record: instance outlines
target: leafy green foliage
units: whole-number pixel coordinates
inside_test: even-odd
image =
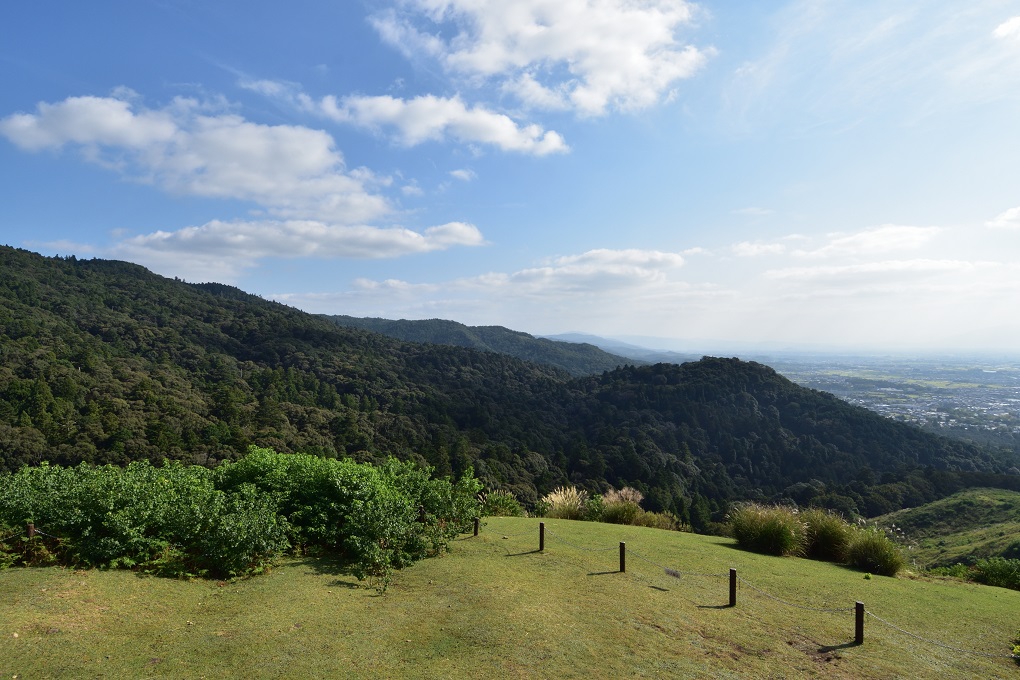
[[[524,517],[527,514],[518,500],[511,491],[504,490],[497,490],[481,494],[482,516]]]
[[[988,585],[1016,590],[1020,590],[1020,559],[1008,559],[1000,557],[979,560],[969,571],[971,580]]]
[[[477,515],[479,483],[469,470],[457,481],[430,478],[430,471],[409,462],[390,461],[379,468],[366,464],[254,448],[246,458],[212,469],[170,461],[159,468],[143,460],[124,467],[81,464],[71,469],[43,464],[0,478],[0,526],[15,527],[26,518],[44,529],[51,538],[6,540],[0,546],[0,564],[39,564],[52,552],[54,560],[80,566],[133,568],[161,575],[243,576],[263,572],[278,554],[293,547],[339,554],[359,578],[374,577],[384,584],[391,571],[438,552]]]

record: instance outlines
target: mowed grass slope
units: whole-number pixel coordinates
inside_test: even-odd
[[[907,557],[922,567],[943,566],[964,560],[969,557],[982,558],[1000,555],[1012,558],[1020,558],[1020,492],[998,489],[981,488],[965,490],[943,499],[916,508],[901,510],[878,517],[874,521],[885,527],[897,526],[911,547]]]
[[[0,573],[0,678],[173,677],[177,678],[442,677],[929,678],[961,677],[1016,678],[1020,671],[1007,656],[1018,622],[1020,592],[963,583],[879,577],[816,561],[761,556],[736,549],[729,539],[614,525],[549,520],[545,553],[538,553],[538,519],[489,518],[478,536],[457,540],[451,553],[399,572],[383,596],[320,560],[292,559],[268,575],[234,583],[156,579],[127,573],[56,569],[11,569]],[[854,647],[853,601],[920,637],[997,656],[993,658],[963,654],[912,638],[867,617],[865,644]],[[732,566],[746,582],[776,598],[811,607],[845,609],[838,613],[803,610],[769,598],[741,582],[737,607],[729,609],[726,571]],[[627,574],[618,573],[618,541],[628,543]],[[661,567],[713,576],[668,576]]]

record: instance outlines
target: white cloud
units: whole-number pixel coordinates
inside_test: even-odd
[[[941,230],[936,227],[922,227],[887,224],[850,234],[832,234],[828,244],[813,250],[803,250],[793,251],[794,255],[806,257],[837,257],[877,255],[919,248],[929,242]]]
[[[997,26],[993,32],[995,38],[1020,40],[1020,16],[1015,16]]]
[[[683,0],[516,0],[408,0],[401,4],[405,14],[389,11],[378,14],[371,20],[382,38],[411,58],[426,57],[436,59],[450,72],[476,79],[495,79],[504,89],[517,95],[525,105],[555,109],[569,105],[583,115],[601,115],[610,109],[625,110],[645,108],[662,100],[678,80],[690,78],[715,51],[683,44],[677,37],[678,30],[693,23],[695,6]]]
[[[1020,229],[1020,206],[1007,210],[985,223],[986,227],[1005,229]]]
[[[801,281],[831,279],[847,279],[852,278],[873,281],[881,277],[891,275],[897,276],[906,275],[910,276],[957,272],[969,272],[974,270],[977,265],[968,261],[950,260],[914,259],[916,260],[891,260],[849,265],[829,266],[798,267],[770,270],[764,273],[765,278],[776,280],[796,280]]]
[[[199,101],[178,98],[161,110],[148,110],[122,98],[74,96],[56,104],[40,103],[35,113],[19,113],[0,119],[0,133],[25,150],[59,149],[67,145],[79,146],[87,159],[115,168],[132,179],[151,183],[170,191],[185,194],[252,201],[279,217],[297,219],[319,219],[339,223],[355,224],[383,216],[391,210],[386,200],[372,189],[389,182],[362,168],[348,171],[332,137],[325,132],[300,126],[256,124],[230,113],[208,113]]]
[[[457,169],[448,173],[454,178],[465,182],[469,182],[477,178],[476,173],[469,169]]]
[[[784,253],[786,250],[786,246],[778,243],[740,242],[731,247],[734,254],[740,257],[755,257],[765,255],[775,255]]]
[[[435,141],[451,138],[464,143],[480,143],[492,145],[503,150],[525,153],[540,156],[568,151],[569,147],[558,133],[535,124],[520,126],[509,116],[491,111],[481,106],[468,107],[459,97],[446,98],[426,95],[407,100],[384,95],[348,97],[340,100],[329,95],[313,106],[314,110],[336,121],[371,129],[393,128],[400,143],[407,146],[415,146],[427,141]]]
[[[360,258],[367,259],[390,258],[445,249],[456,246],[476,246],[484,244],[484,238],[474,225],[456,222],[430,227],[421,233],[398,227],[385,228],[361,225],[330,225],[315,221],[215,221],[174,231],[159,231],[126,239],[112,249],[112,255],[143,264],[156,270],[192,278],[213,277],[216,281],[233,280],[265,258]]]

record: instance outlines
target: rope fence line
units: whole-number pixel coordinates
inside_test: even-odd
[[[1012,654],[998,654],[982,652],[960,648],[927,638],[903,629],[896,625],[878,616],[869,610],[865,610],[865,613],[888,627],[915,639],[930,644],[952,651],[988,658],[1009,658],[1016,659],[1020,658],[1016,655]]]
[[[823,613],[855,613],[855,645],[862,645],[864,638],[864,615],[870,616],[886,626],[915,639],[948,650],[986,658],[1002,658],[1020,661],[1020,655],[983,652],[956,647],[927,638],[899,627],[865,609],[863,603],[858,601],[853,607],[814,607],[791,602],[775,596],[755,586],[736,574],[736,569],[730,569],[728,573],[710,573],[686,572],[665,566],[633,550],[626,551],[625,542],[620,542],[620,573],[626,573],[625,556],[627,552],[641,560],[662,570],[664,574],[679,580],[684,576],[713,577],[730,577],[730,607],[736,607],[736,585],[740,583],[757,593],[780,604],[798,609]],[[551,536],[559,542],[586,552],[605,552],[618,550],[616,546],[604,548],[587,548],[571,542],[549,530],[543,521],[539,525],[540,544],[539,551],[545,551],[545,536]],[[640,581],[651,582],[632,571],[630,575]],[[534,535],[533,530],[515,534],[512,536]]]
[[[615,546],[607,548],[589,548],[578,545],[567,540],[559,536],[546,527],[545,532],[546,536],[551,536],[557,539],[559,542],[564,543],[576,549],[588,552],[605,552],[619,549]]]
[[[752,585],[746,581],[741,577],[737,576],[736,579],[756,592],[776,601],[781,605],[788,607],[795,607],[800,610],[806,610],[810,612],[825,612],[831,614],[840,614],[846,612],[852,612],[856,609],[852,607],[840,607],[836,608],[828,607],[809,607],[806,605],[799,605],[768,593],[763,590]]]

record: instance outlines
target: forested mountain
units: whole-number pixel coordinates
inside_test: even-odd
[[[441,345],[410,343],[352,328],[218,284],[194,284],[163,278],[126,262],[50,258],[0,246],[0,466],[9,470],[47,460],[63,464],[172,458],[209,464],[240,456],[250,445],[375,461],[390,455],[428,462],[442,475],[473,465],[487,486],[514,490],[526,503],[559,483],[574,483],[601,490],[607,485],[639,487],[654,509],[670,509],[702,526],[732,498],[787,498],[873,514],[922,503],[969,485],[1020,487],[1020,475],[1005,474],[1014,463],[977,447],[935,436],[794,384],[764,365],[714,357],[681,365],[627,366],[596,376],[573,378],[565,371],[490,352]]]
[[[599,374],[626,364],[643,364],[648,363],[609,353],[592,344],[560,341],[535,337],[529,334],[499,326],[469,326],[453,321],[437,319],[419,320],[392,320],[377,318],[361,318],[342,315],[325,316],[337,325],[373,331],[398,339],[412,342],[442,344],[494,352],[563,369],[574,376]]]

